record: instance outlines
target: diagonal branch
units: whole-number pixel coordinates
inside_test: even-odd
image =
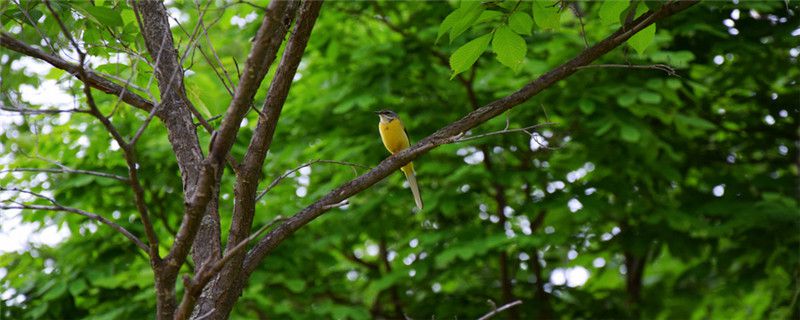
[[[134,192],[135,202],[141,218],[149,244],[149,255],[152,262],[159,261],[158,246],[158,240],[148,214],[145,204],[144,191],[138,179],[137,165],[134,151],[126,142],[110,121],[101,113],[96,105],[91,91],[91,87],[86,80],[88,76],[84,67],[85,65],[86,55],[81,49],[57,13],[51,6],[49,1],[45,0],[44,3],[60,27],[65,37],[67,37],[79,56],[80,62],[77,76],[84,83],[83,90],[90,108],[89,113],[98,119],[117,142],[124,152],[125,157],[129,170],[129,183]]]
[[[267,97],[262,108],[263,117],[259,117],[258,123],[252,137],[248,150],[244,157],[241,173],[242,178],[237,180],[235,187],[235,192],[238,196],[231,225],[231,230],[228,240],[228,249],[245,238],[250,230],[255,209],[255,202],[258,183],[266,154],[270,147],[282,109],[288,95],[293,80],[309,39],[323,2],[319,1],[303,1],[294,31],[288,41],[275,75],[268,91]]]
[[[234,96],[229,105],[219,130],[215,132],[210,143],[208,158],[202,162],[195,190],[187,200],[184,215],[173,245],[167,258],[172,265],[178,266],[182,264],[189,252],[200,225],[201,215],[211,201],[214,188],[221,175],[223,157],[229,152],[233,145],[242,120],[251,104],[254,96],[276,55],[293,19],[296,6],[295,2],[279,1],[272,1],[269,5],[269,9],[264,16],[256,36]]]
[[[5,32],[0,32],[0,46],[25,55],[42,60],[59,69],[64,70],[77,77],[80,71],[81,66],[67,61],[56,55],[50,54],[14,38],[9,34]],[[82,80],[92,87],[108,94],[111,94],[119,97],[125,102],[132,106],[149,112],[153,108],[154,103],[134,93],[127,90],[122,86],[100,75],[95,71],[84,67],[86,76]]]
[[[83,174],[101,177],[108,178],[124,182],[128,182],[128,178],[122,176],[101,172],[85,170],[79,170],[62,167],[63,168],[13,168],[5,170],[0,170],[0,173],[9,172],[35,172],[58,173],[62,173]]]
[[[367,166],[355,163],[338,161],[330,160],[324,160],[318,159],[312,161],[306,162],[292,169],[287,171],[272,181],[263,191],[259,192],[255,199],[257,201],[262,198],[283,180],[293,173],[317,163],[328,163],[341,165],[346,166],[353,168],[354,174],[358,174],[355,169],[356,167],[365,168],[370,168]]]
[[[322,1],[303,1],[300,5],[298,17],[292,34],[287,43],[268,92],[249,146],[244,158],[234,189],[236,200],[227,243],[226,252],[231,252],[232,248],[246,239],[251,229],[255,210],[257,188],[265,156],[271,144],[278,120],[300,62],[323,3]],[[214,301],[216,309],[227,314],[227,308],[233,305],[239,295],[232,295],[229,289],[237,283],[246,252],[242,251],[233,254],[229,262],[221,271],[213,289],[214,293],[221,296]],[[229,109],[220,130],[224,135],[224,130],[231,114]],[[246,67],[239,86],[247,80],[248,68]],[[259,78],[264,75],[267,68],[258,74]],[[203,306],[199,312],[203,313],[208,306]],[[294,2],[290,4],[294,6],[298,3]]]
[[[641,69],[645,69],[662,71],[666,73],[670,76],[679,76],[676,71],[672,66],[665,64],[639,65],[631,64],[592,64],[584,66],[578,67],[578,69],[603,68],[618,68]]]
[[[523,304],[521,300],[516,300],[512,302],[506,304],[500,307],[496,307],[496,306],[493,301],[490,300],[491,305],[493,306],[493,310],[482,316],[477,320],[485,320],[489,319],[499,313],[506,310],[518,305],[519,305]]]
[[[62,211],[81,215],[104,224],[110,227],[123,235],[134,243],[138,247],[145,252],[149,254],[148,247],[139,239],[125,228],[99,215],[78,209],[64,206],[55,201],[53,198],[29,191],[13,188],[0,187],[0,191],[12,191],[29,194],[49,201],[53,205],[51,206],[26,204],[10,205],[0,205],[0,209],[12,209],[52,211]]]
[[[533,134],[532,130],[541,127],[550,125],[554,125],[556,123],[550,122],[543,123],[522,128],[518,128],[510,129],[507,126],[504,130],[497,131],[476,135],[459,136],[455,136],[450,143],[458,143],[473,140],[480,139],[486,137],[495,135],[512,133],[523,132],[529,135]]]
[[[204,264],[197,272],[193,279],[184,278],[186,291],[178,308],[176,314],[175,319],[186,319],[190,315],[191,311],[195,304],[198,297],[207,283],[222,270],[226,263],[243,251],[250,242],[258,237],[264,232],[277,223],[284,220],[283,216],[279,216],[274,218],[271,222],[263,226],[244,240],[234,246],[220,259],[212,263]],[[215,309],[208,311],[212,313]]]
[[[38,109],[22,108],[16,107],[12,108],[3,106],[0,106],[0,110],[11,112],[16,112],[22,114],[36,115],[47,114],[75,113],[85,113],[88,111],[84,110],[75,108],[71,109]]]
[[[692,6],[700,1],[680,1],[668,3],[655,11],[651,11],[627,24],[602,41],[584,51],[574,58],[538,78],[512,94],[488,104],[470,113],[463,118],[446,126],[407,149],[384,160],[378,166],[361,176],[341,186],[299,212],[268,233],[249,253],[244,264],[245,279],[254,271],[261,260],[284,240],[303,226],[327,211],[327,206],[340,202],[368,188],[421,155],[440,145],[447,143],[453,137],[479,125],[526,101],[540,92],[576,72],[578,67],[587,65],[622,44],[636,33],[659,20],[671,16]]]

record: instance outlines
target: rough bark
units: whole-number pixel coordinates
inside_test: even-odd
[[[265,157],[271,145],[281,112],[296,72],[322,5],[323,1],[304,1],[300,6],[296,25],[290,38],[287,42],[283,55],[267,94],[258,122],[242,164],[239,177],[234,187],[235,196],[237,200],[234,210],[226,251],[247,238],[251,231],[255,211],[257,190]],[[219,278],[226,280],[216,283],[215,291],[217,299],[215,316],[226,316],[239,296],[237,290],[231,290],[235,286],[240,286],[240,275],[246,251],[235,255],[220,273]]]

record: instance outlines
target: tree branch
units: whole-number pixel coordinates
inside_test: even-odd
[[[5,32],[0,32],[0,46],[25,55],[45,61],[54,67],[68,72],[77,78],[80,70],[81,66],[67,61],[56,55],[50,54],[29,45],[12,37],[11,35]],[[84,67],[86,76],[82,80],[92,87],[106,93],[117,96],[125,102],[132,106],[149,112],[153,108],[154,103],[136,94],[126,90],[123,86],[117,84],[101,76],[95,71]]]
[[[78,54],[80,59],[77,77],[84,83],[83,90],[89,106],[89,113],[98,119],[117,142],[120,146],[124,153],[127,164],[129,168],[129,183],[134,192],[135,202],[141,218],[149,244],[149,255],[152,262],[159,261],[158,248],[158,239],[149,218],[144,198],[144,192],[138,180],[137,166],[133,150],[129,147],[124,139],[109,120],[101,113],[96,105],[91,91],[91,87],[86,80],[88,76],[84,67],[85,65],[86,55],[74,39],[68,29],[54,9],[51,6],[49,1],[45,0],[44,3],[60,27],[62,32],[72,45]]]
[[[666,4],[657,10],[646,13],[617,31],[602,41],[582,52],[578,56],[545,74],[512,94],[488,104],[470,113],[463,118],[446,126],[407,149],[393,155],[383,161],[372,170],[332,191],[322,198],[299,212],[271,231],[250,251],[244,264],[245,278],[253,272],[261,260],[284,240],[300,228],[325,212],[328,205],[340,202],[368,188],[421,155],[442,144],[447,143],[452,137],[479,125],[526,101],[548,87],[576,72],[578,67],[587,65],[623,43],[636,33],[659,20],[686,9],[699,1],[679,1]]]
[[[85,170],[78,170],[66,168],[62,167],[63,168],[13,168],[4,170],[0,170],[0,173],[9,172],[35,172],[58,173],[63,173],[84,174],[107,178],[108,178],[128,183],[128,178],[122,176],[101,172]]]
[[[546,123],[537,124],[522,128],[518,128],[512,129],[506,128],[502,130],[498,131],[491,132],[483,134],[462,136],[455,139],[448,143],[459,143],[467,141],[479,139],[490,136],[504,134],[512,133],[523,132],[529,135],[533,135],[532,134],[531,130],[541,127],[557,124],[553,122],[544,122]]]
[[[292,169],[287,171],[283,174],[275,179],[262,191],[256,196],[255,200],[257,201],[264,197],[266,194],[284,179],[293,173],[296,172],[305,167],[309,167],[314,164],[319,163],[328,163],[349,166],[353,168],[357,167],[364,168],[370,168],[367,166],[355,163],[346,162],[330,160],[322,160],[318,159],[316,160],[310,161],[302,164]],[[355,168],[354,171],[355,174]]]
[[[188,201],[182,222],[169,256],[177,262],[181,262],[188,253],[189,247],[193,240],[199,221],[198,217],[210,200],[212,187],[216,179],[216,174],[220,169],[220,162],[222,155],[227,154],[232,146],[239,128],[241,120],[246,112],[261,81],[266,73],[258,70],[267,68],[274,60],[281,43],[288,29],[288,25],[291,21],[280,20],[287,14],[288,1],[275,1],[270,3],[269,14],[265,15],[255,40],[234,97],[229,106],[228,110],[216,137],[212,139],[208,158],[203,162],[199,179],[196,184],[198,189]]]
[[[581,66],[576,69],[604,68],[619,68],[642,69],[646,69],[662,71],[666,73],[670,76],[678,76],[677,72],[672,66],[664,64],[641,65],[625,64],[590,64],[592,65]]]
[[[175,315],[175,319],[186,319],[190,315],[198,296],[209,281],[220,272],[227,262],[244,250],[249,243],[260,236],[264,232],[277,223],[286,219],[281,216],[279,216],[257,230],[244,240],[234,246],[220,259],[214,262],[205,264],[196,272],[194,278],[185,280],[186,286],[186,291]]]
[[[230,103],[220,127],[215,133],[210,144],[208,158],[204,160],[200,166],[199,176],[195,184],[196,188],[186,199],[186,206],[181,224],[170,252],[167,257],[172,265],[178,266],[183,263],[197,235],[203,213],[211,202],[222,173],[222,159],[232,148],[242,120],[246,114],[253,100],[254,95],[274,60],[293,19],[297,3],[284,1],[274,1],[269,3],[269,8],[264,17],[255,38],[242,75],[240,79],[233,98]],[[203,314],[210,310],[218,299],[200,302],[201,307],[197,310]],[[216,313],[222,314],[221,309],[217,308]],[[196,259],[200,263],[205,263],[200,259]],[[225,310],[224,315],[229,311]]]
[[[31,114],[35,115],[46,114],[50,114],[73,113],[86,113],[89,111],[75,108],[71,109],[39,109],[21,108],[17,107],[15,108],[11,108],[3,106],[0,106],[0,110],[11,112],[16,112],[22,114]]]
[[[511,308],[515,306],[523,304],[521,300],[517,300],[512,302],[511,302],[504,305],[498,308],[493,308],[493,310],[479,318],[477,319],[480,320],[485,320],[490,318],[501,312]],[[491,300],[490,302],[494,307],[494,304]]]
[[[139,248],[149,255],[148,246],[125,228],[99,215],[82,210],[61,205],[52,198],[34,192],[13,188],[0,187],[0,191],[11,191],[29,194],[39,198],[44,199],[50,202],[52,206],[37,205],[19,204],[15,206],[4,205],[0,205],[0,209],[22,209],[50,211],[62,211],[77,214],[91,219],[97,221],[110,227],[130,240]]]
[[[295,75],[323,3],[323,1],[307,0],[301,3],[293,32],[286,44],[281,60],[271,83],[247,151],[242,162],[242,166],[234,188],[236,201],[227,243],[226,251],[231,251],[233,246],[245,240],[251,229],[256,205],[256,196],[261,172],[266,154],[270,147],[282,109],[285,103]],[[239,280],[239,275],[247,252],[243,251],[234,255],[229,264],[218,274],[221,281],[217,281],[215,290],[220,296],[216,302],[216,309],[226,313],[239,297],[231,294],[230,287],[234,286]]]

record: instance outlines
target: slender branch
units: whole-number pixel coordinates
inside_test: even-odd
[[[284,105],[307,44],[324,1],[306,0],[299,4],[299,11],[293,31],[285,47],[281,59],[267,93],[267,97],[264,103],[255,129],[243,161],[241,171],[234,187],[234,192],[237,196],[227,243],[226,251],[230,251],[232,246],[244,240],[251,230],[256,204],[255,196],[258,191],[259,178],[267,152],[270,148],[282,109]],[[230,288],[237,285],[240,279],[241,267],[247,252],[242,252],[233,256],[230,263],[220,272],[219,278],[228,280],[218,282],[214,290],[221,295],[215,302],[217,310],[227,313],[238,298]],[[230,119],[230,112],[223,121],[222,130]],[[242,83],[247,76],[249,68],[245,67],[244,72]],[[293,7],[298,4],[294,2],[289,5]]]
[[[0,110],[11,112],[15,112],[23,114],[31,114],[35,115],[46,114],[50,114],[73,113],[86,113],[89,111],[75,108],[71,109],[39,109],[21,108],[17,107],[15,108],[11,108],[3,106],[0,106]]]
[[[187,200],[183,218],[168,258],[175,265],[180,265],[185,259],[193,242],[200,224],[202,214],[212,199],[213,187],[220,176],[222,159],[232,148],[242,120],[248,109],[258,88],[266,74],[267,70],[274,60],[287,32],[295,11],[290,10],[290,2],[284,1],[272,1],[269,5],[269,9],[264,16],[254,41],[245,66],[243,74],[239,82],[234,96],[229,105],[219,130],[215,131],[215,135],[210,144],[208,157],[202,163],[195,190]],[[192,309],[195,303],[190,303]]]
[[[579,20],[580,29],[580,33],[584,43],[584,49],[588,48],[589,44],[586,36],[585,27],[584,23],[582,18],[584,14],[580,9],[577,2],[574,2],[570,4],[570,5],[575,15]]]
[[[28,12],[22,4],[20,0],[17,0],[15,4],[16,4],[19,9],[37,32],[43,39],[54,54],[58,51],[53,45],[52,42],[41,30],[38,26],[37,21],[34,21]]]
[[[29,194],[46,200],[50,202],[52,206],[20,204],[14,206],[0,205],[0,209],[23,209],[49,211],[62,211],[77,214],[99,222],[108,226],[120,233],[130,240],[138,247],[145,252],[149,254],[148,247],[139,239],[125,228],[99,215],[78,209],[61,205],[52,198],[34,192],[13,188],[0,187],[0,191],[10,191]]]
[[[129,146],[134,147],[143,133],[157,113],[159,109],[158,105],[152,109],[148,115],[148,116],[143,122],[137,130],[134,135],[130,140],[129,142]]]
[[[290,175],[296,172],[305,167],[309,167],[314,164],[319,163],[327,163],[336,164],[353,167],[355,173],[355,167],[366,168],[370,168],[367,166],[355,163],[339,161],[329,160],[323,160],[317,159],[302,164],[292,169],[287,171],[283,174],[275,179],[262,191],[256,196],[255,200],[257,201],[264,197],[264,196],[282,181]]]
[[[662,71],[666,73],[671,76],[679,76],[676,71],[673,67],[665,64],[640,65],[626,64],[593,64],[589,65],[577,67],[577,69],[603,68],[618,68],[641,69],[646,69]]]
[[[521,300],[517,300],[512,302],[511,302],[504,305],[498,308],[494,308],[493,310],[479,318],[477,319],[480,320],[485,320],[490,318],[496,315],[501,312],[511,308],[515,306],[523,304]],[[490,301],[490,302],[494,307],[494,303]]]
[[[35,172],[58,173],[63,173],[84,174],[112,179],[124,182],[128,182],[128,178],[122,176],[106,173],[94,171],[84,170],[78,170],[66,168],[63,167],[59,169],[55,168],[50,169],[48,168],[13,168],[4,170],[0,170],[0,173],[9,172]]]
[[[698,1],[669,2],[657,10],[649,12],[636,19],[597,44],[584,51],[574,58],[546,73],[517,91],[505,97],[490,103],[470,113],[461,119],[446,126],[407,149],[393,155],[383,161],[375,168],[355,179],[333,190],[317,201],[305,208],[271,231],[250,251],[244,264],[245,278],[253,272],[260,261],[286,238],[308,223],[327,211],[326,206],[340,202],[368,188],[416,158],[438,146],[446,143],[455,136],[479,125],[526,101],[540,92],[576,72],[578,67],[587,65],[622,44],[636,33],[659,20],[680,12],[696,4]]]
[[[85,65],[86,56],[72,36],[69,30],[63,22],[48,0],[43,0],[46,6],[60,27],[63,34],[67,37],[79,56],[80,62],[78,72],[78,78],[84,83],[83,90],[90,108],[89,113],[96,117],[117,142],[124,152],[125,157],[129,170],[129,183],[134,192],[135,202],[141,218],[149,244],[149,257],[155,261],[159,261],[158,246],[158,240],[148,214],[145,204],[144,191],[138,179],[137,167],[134,150],[129,146],[121,135],[109,120],[99,110],[95,102],[91,91],[91,87],[86,80],[88,76],[84,67]]]
[[[91,219],[97,221],[110,227],[130,240],[145,253],[149,255],[149,251],[147,245],[145,244],[129,231],[123,227],[99,215],[74,208],[61,206],[27,205],[22,205],[13,206],[0,205],[0,209],[23,209],[49,211],[60,211],[74,213]]]
[[[464,136],[454,140],[449,143],[459,143],[472,140],[479,139],[489,136],[504,134],[513,133],[523,132],[529,135],[532,134],[531,130],[541,127],[546,126],[555,125],[556,123],[551,122],[543,123],[522,128],[509,129],[508,127],[502,130],[487,133],[478,135],[472,135]]]
[[[80,66],[76,64],[69,62],[58,56],[44,52],[12,37],[10,33],[0,32],[0,46],[25,55],[45,61],[54,67],[68,72],[74,76],[78,77]],[[123,86],[117,84],[101,76],[96,71],[85,68],[85,72],[86,76],[82,80],[92,87],[108,94],[118,96],[127,103],[132,106],[149,112],[154,107],[154,103],[134,93],[125,90]]]

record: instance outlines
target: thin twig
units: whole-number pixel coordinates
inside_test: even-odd
[[[677,73],[675,69],[671,66],[664,64],[641,65],[625,64],[593,64],[591,65],[580,66],[575,69],[603,68],[619,68],[642,69],[646,69],[662,71],[666,73],[671,76],[681,77]]]
[[[101,122],[101,123],[117,142],[122,150],[129,169],[129,184],[133,190],[135,203],[141,218],[149,244],[149,255],[151,259],[159,259],[158,246],[158,239],[156,235],[152,224],[150,220],[144,197],[144,190],[138,179],[138,173],[136,160],[135,149],[130,146],[116,129],[109,119],[102,114],[96,104],[91,91],[91,88],[87,81],[88,76],[85,67],[86,54],[80,48],[68,29],[50,4],[49,0],[44,0],[45,4],[58,24],[61,28],[63,34],[68,38],[78,54],[80,59],[79,70],[78,68],[79,78],[84,83],[83,90],[90,108],[90,113]],[[158,108],[154,107],[151,112],[153,112]]]
[[[485,320],[490,318],[501,312],[511,308],[515,306],[523,304],[521,300],[517,300],[512,302],[511,302],[502,306],[498,308],[492,308],[494,309],[481,317],[477,319],[479,320]],[[494,303],[490,300],[489,301],[494,307]]]
[[[15,202],[18,206],[12,206],[0,205],[0,209],[21,209],[51,211],[60,211],[74,213],[95,220],[108,226],[122,234],[134,243],[138,247],[148,254],[148,247],[139,239],[125,228],[99,215],[75,208],[67,207],[62,205],[55,201],[55,199],[33,192],[21,189],[0,187],[0,191],[9,191],[28,194],[32,195],[38,198],[44,199],[50,202],[53,206],[37,205],[23,204]]]
[[[588,49],[589,48],[589,44],[587,39],[586,36],[584,23],[582,19],[583,14],[580,10],[577,2],[573,2],[571,6],[574,12],[575,16],[577,16],[578,17],[581,31],[581,35],[585,45],[584,49]]]
[[[368,169],[369,167],[361,164],[346,162],[330,160],[324,160],[319,159],[311,161],[302,164],[286,172],[272,181],[268,187],[264,190],[260,192],[256,198],[256,202],[264,196],[278,184],[290,175],[296,172],[305,167],[309,167],[314,164],[319,163],[324,163],[337,164],[346,166],[350,166],[355,171],[355,167],[365,168]]]
[[[57,49],[55,48],[50,40],[41,30],[38,26],[36,21],[34,21],[27,11],[23,7],[21,1],[17,1],[15,4],[17,5],[19,9],[25,16],[33,27],[46,43],[51,50],[53,54],[57,54]]]
[[[88,110],[76,109],[40,109],[18,108],[11,108],[3,106],[0,106],[0,110],[19,113],[24,114],[31,114],[35,115],[44,114],[51,114],[72,113],[88,113]]]
[[[454,139],[449,143],[459,143],[471,140],[473,140],[495,135],[512,133],[523,132],[531,136],[530,130],[540,127],[554,125],[557,123],[549,122],[539,124],[521,128],[510,129],[509,130],[507,126],[506,129],[487,133],[478,135],[471,135]]]
[[[130,139],[129,144],[130,146],[134,146],[145,130],[148,126],[149,124],[155,116],[161,104],[160,103],[155,106],[154,107],[148,115],[148,116],[145,120],[140,126],[132,138]]]
[[[225,68],[214,47],[212,43],[208,34],[208,28],[204,25],[202,20],[197,20],[201,27],[207,43],[214,57],[220,68],[224,74],[229,84],[230,85],[225,85],[224,79],[221,79],[226,88],[229,92],[231,96],[233,96],[233,92],[231,88],[235,86],[229,74]],[[212,64],[212,67],[219,77],[219,75],[215,67],[214,69]],[[203,53],[204,57],[205,57],[209,60],[207,56]]]
[[[0,173],[9,172],[35,172],[58,173],[64,173],[83,174],[101,177],[108,178],[124,182],[128,182],[127,178],[122,176],[106,173],[94,171],[84,170],[78,170],[66,168],[63,167],[59,169],[55,168],[13,168],[5,170],[0,170]]]

